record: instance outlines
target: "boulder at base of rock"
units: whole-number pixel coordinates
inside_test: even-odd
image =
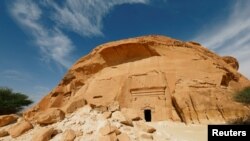
[[[18,117],[18,116],[13,114],[11,115],[4,115],[0,116],[0,127],[2,127],[9,124],[17,121]]]
[[[107,135],[116,132],[114,133],[119,134],[119,129],[118,131],[117,127],[109,125],[108,123],[106,126],[102,127],[99,131],[100,134],[104,136],[105,135]]]
[[[85,104],[86,106],[86,100],[85,99],[79,98],[80,99],[76,99],[69,102],[63,109],[64,112],[67,113],[71,113],[75,111],[77,110],[75,109],[77,109],[84,106]]]
[[[98,141],[116,141],[117,138],[115,133],[110,133],[110,134],[103,136],[99,136]]]
[[[46,128],[46,127],[38,130],[37,130],[32,139],[32,141],[47,141],[51,139],[53,135],[55,135],[57,133],[56,130],[55,131],[53,127]]]
[[[103,117],[106,119],[110,118],[112,114],[111,112],[107,111],[103,113]]]
[[[0,137],[8,136],[10,134],[5,130],[0,130]]]
[[[109,106],[108,104],[108,111],[113,112],[120,110],[119,102],[117,101],[112,102]]]
[[[118,141],[131,141],[128,135],[124,133],[121,133],[121,134],[117,136]]]
[[[143,131],[149,133],[153,133],[157,130],[156,129],[148,125],[147,125],[144,123],[140,121],[139,121],[135,123],[137,128],[138,128]]]
[[[90,106],[95,110],[102,113],[107,112],[108,109],[107,106],[97,105],[99,106],[91,104]]]
[[[55,123],[64,119],[65,117],[65,115],[63,111],[59,109],[55,108],[51,108],[47,110],[40,113],[41,114],[36,115],[37,117],[37,123],[40,124],[45,125]]]
[[[120,111],[114,111],[116,112],[112,113],[112,119],[117,120],[121,123],[125,125],[132,126],[133,126],[132,120],[127,119]]]
[[[137,110],[134,110],[130,108],[122,108],[122,110],[121,111],[124,116],[128,119],[133,121],[137,121],[141,119],[139,115],[136,111]]]
[[[106,125],[99,130],[99,141],[116,141],[117,139],[117,135],[121,134],[121,133],[118,129],[117,127],[113,126],[112,126],[109,124]]]
[[[74,130],[70,129],[66,129],[68,130],[65,130],[63,134],[62,141],[74,141],[75,137],[76,139],[76,134]]]
[[[32,124],[30,122],[26,121],[22,121],[18,123],[10,128],[8,131],[11,136],[11,137],[15,138],[21,135],[27,131],[33,128]]]

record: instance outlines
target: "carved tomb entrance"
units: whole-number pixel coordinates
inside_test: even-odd
[[[130,92],[132,100],[131,101],[131,108],[135,109],[140,114],[141,118],[142,118],[149,122],[150,121],[154,121],[165,120],[166,118],[167,111],[166,110],[166,81],[165,77],[162,73],[156,72],[150,72],[150,73],[139,75],[134,75],[130,76]]]

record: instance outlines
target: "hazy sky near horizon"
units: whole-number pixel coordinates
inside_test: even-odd
[[[228,55],[236,57],[240,64],[240,72],[244,75],[250,78],[250,1],[244,0],[191,0],[187,1],[181,0],[38,0],[0,0],[0,86],[7,86],[18,92],[22,92],[29,95],[33,100],[37,101],[55,87],[59,82],[67,71],[76,60],[90,52],[96,46],[106,42],[127,38],[151,34],[159,34],[186,41],[192,40],[200,43],[220,55]]]

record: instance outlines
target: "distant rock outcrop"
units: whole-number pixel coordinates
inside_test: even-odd
[[[239,65],[236,59],[232,57],[221,57],[203,47],[199,43],[191,42],[185,42],[162,36],[143,36],[140,37],[122,40],[100,45],[87,55],[80,59],[72,66],[57,87],[41,100],[36,106],[24,113],[24,118],[31,121],[39,114],[51,108],[59,108],[67,114],[73,112],[78,108],[83,106],[89,104],[104,111],[108,111],[108,106],[117,100],[121,109],[126,108],[133,109],[134,113],[138,113],[139,117],[148,121],[157,121],[166,120],[181,121],[187,123],[221,123],[249,115],[249,108],[240,103],[236,102],[232,99],[234,92],[250,85],[249,80],[238,72]],[[144,138],[149,136],[142,135]],[[110,114],[107,113],[108,118]]]

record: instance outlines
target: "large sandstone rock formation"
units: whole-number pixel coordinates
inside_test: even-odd
[[[73,112],[78,108],[86,104],[93,105],[97,107],[104,107],[109,105],[116,101],[118,101],[121,108],[127,108],[134,109],[139,115],[143,119],[150,121],[170,120],[181,121],[187,123],[206,123],[223,122],[246,116],[249,112],[249,108],[239,103],[235,102],[232,98],[233,94],[238,90],[250,85],[249,80],[236,71],[239,67],[237,60],[232,57],[220,57],[199,44],[194,42],[185,42],[162,36],[144,36],[142,37],[134,38],[107,43],[99,46],[87,55],[77,61],[67,73],[58,86],[40,101],[36,106],[24,113],[24,117],[28,120],[35,121],[36,115],[50,108],[59,108],[67,114]]]

